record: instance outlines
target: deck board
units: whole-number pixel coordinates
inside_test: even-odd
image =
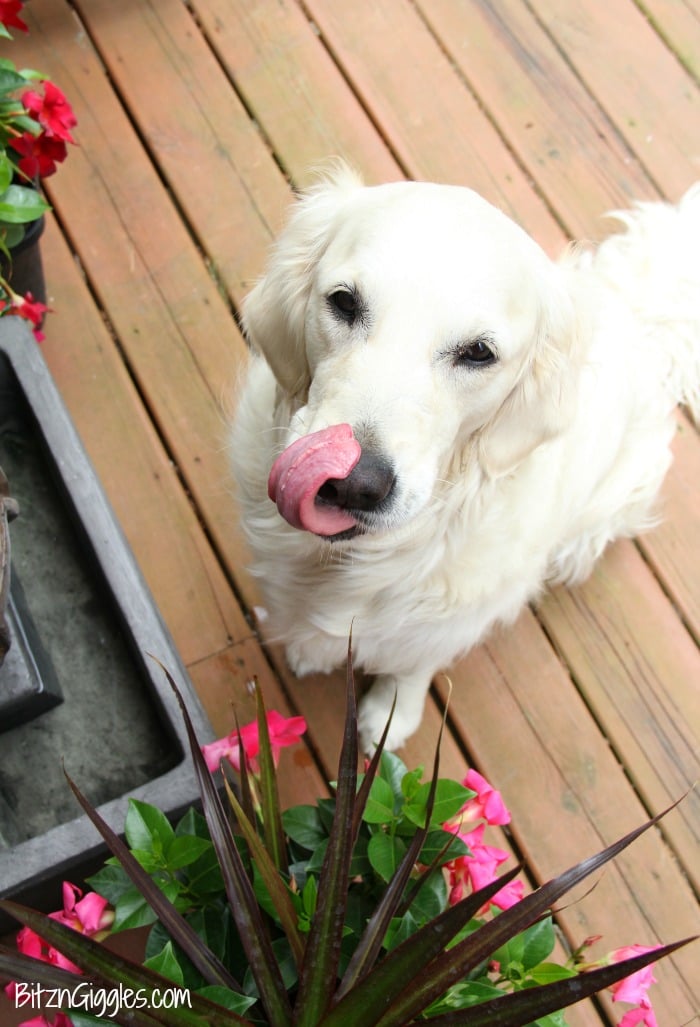
[[[343,707],[343,673],[297,682],[253,615],[258,598],[230,489],[226,423],[246,350],[234,318],[296,187],[310,181],[311,167],[335,155],[348,159],[371,183],[406,177],[469,184],[511,213],[552,255],[561,251],[570,233],[596,239],[612,228],[600,215],[635,198],[677,198],[700,174],[700,10],[696,0],[585,0],[576,6],[561,0],[365,0],[320,0],[33,0],[25,11],[32,33],[13,42],[24,63],[44,69],[77,107],[79,144],[48,188],[55,212],[43,243],[53,313],[47,320],[44,353],[217,733],[233,728],[233,705],[245,716],[251,707],[245,683],[256,674],[271,706],[307,716],[310,733],[283,782],[286,801],[310,801],[335,774]],[[450,671],[454,689],[440,772],[461,778],[472,763],[500,786],[515,818],[505,840],[525,859],[530,881],[540,881],[639,823],[685,791],[698,777],[700,634],[700,436],[681,416],[673,466],[663,492],[664,523],[637,542],[612,546],[588,584],[556,593]],[[563,911],[559,919],[569,943],[603,932],[602,951],[627,942],[668,941],[700,930],[697,904],[700,804],[695,791],[661,828],[638,842],[585,900]],[[688,1023],[698,1008],[697,949],[659,965],[654,1000],[660,1025]],[[402,754],[409,764],[430,765],[446,687],[438,679],[423,728]],[[570,1015],[573,1027],[615,1022],[609,1003]]]

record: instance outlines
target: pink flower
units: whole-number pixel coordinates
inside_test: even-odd
[[[35,117],[48,136],[68,142],[74,142],[69,130],[77,124],[77,120],[69,103],[61,90],[50,81],[46,80],[42,82],[43,88],[43,95],[35,90],[27,90],[22,97],[22,102],[26,110]]]
[[[22,0],[0,0],[0,22],[8,28],[13,27],[17,28],[24,32],[28,32],[28,27],[24,21],[19,17],[22,7]]]
[[[653,974],[653,965],[650,964],[611,986],[614,1001],[621,1001],[633,1004],[634,1008],[625,1013],[618,1027],[636,1027],[640,1025],[647,1027],[657,1027],[657,1023],[650,999],[647,994],[648,988],[657,981]],[[617,949],[609,955],[610,962],[617,962],[653,951],[657,947],[634,944]]]
[[[34,180],[39,177],[45,178],[55,173],[57,164],[65,160],[67,153],[66,143],[63,139],[41,133],[36,137],[29,132],[25,132],[21,135],[10,139],[9,143],[13,149],[22,155],[18,163],[19,170],[30,180]]]
[[[483,843],[484,823],[470,832],[462,833],[456,825],[445,824],[444,829],[456,834],[470,848],[470,854],[459,857],[447,864],[450,888],[449,902],[453,905],[470,892],[474,892],[496,880],[498,867],[509,858],[509,854],[503,850]],[[523,885],[521,881],[512,881],[489,900],[500,909],[508,909],[523,898]]]
[[[227,759],[236,770],[240,770],[239,749],[239,736],[246,759],[247,768],[254,773],[260,772],[257,757],[259,753],[259,740],[257,720],[242,727],[239,732],[234,731],[225,737],[202,747],[202,751],[208,768],[212,773],[218,769],[222,760]],[[266,714],[273,758],[276,765],[282,748],[296,744],[307,728],[304,718],[300,717],[285,718],[276,711],[272,710]]]
[[[94,892],[83,895],[81,890],[69,882],[63,881],[63,895],[64,909],[50,914],[50,917],[90,937],[96,937],[98,941],[108,932],[114,920],[114,913],[106,899]]]
[[[489,825],[503,825],[510,822],[511,816],[502,799],[500,792],[493,788],[484,777],[474,770],[470,768],[463,783],[467,787],[475,791],[477,795],[466,803],[461,812],[461,816],[464,821],[471,822],[483,818]]]
[[[100,940],[107,934],[114,919],[114,913],[105,899],[95,893],[89,893],[84,896],[81,890],[69,882],[63,882],[63,909],[50,914],[50,918],[54,919],[79,932]],[[23,927],[16,936],[17,947],[20,952],[31,957],[77,974],[82,973],[81,969],[69,960],[28,927]],[[15,982],[10,982],[4,989],[10,1000],[15,998]],[[53,1027],[65,1027],[58,1019]],[[70,1027],[70,1019],[64,1022]],[[43,1024],[43,1019],[36,1022]]]

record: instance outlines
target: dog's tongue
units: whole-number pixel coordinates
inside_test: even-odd
[[[331,536],[350,529],[358,523],[352,515],[337,507],[315,503],[318,493],[323,484],[331,478],[340,479],[347,477],[360,459],[361,449],[359,442],[353,437],[351,425],[339,424],[305,436],[291,444],[273,463],[268,482],[268,495],[276,504],[280,513],[292,526],[324,536]]]

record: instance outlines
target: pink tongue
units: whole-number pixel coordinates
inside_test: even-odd
[[[351,514],[336,507],[316,503],[317,492],[328,479],[347,477],[360,459],[361,446],[353,436],[351,425],[339,424],[302,437],[287,448],[273,463],[268,482],[268,495],[276,504],[281,515],[294,527],[328,537],[356,526],[356,520]]]

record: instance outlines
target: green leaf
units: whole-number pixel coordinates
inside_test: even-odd
[[[391,786],[393,794],[399,803],[403,800],[404,796],[402,789],[402,782],[406,775],[409,771],[404,762],[394,753],[382,751],[379,769],[379,776]]]
[[[531,970],[550,956],[555,946],[555,935],[551,917],[547,917],[534,924],[526,930],[510,940],[493,954],[492,958],[501,964],[503,972],[507,975],[507,967],[512,964],[517,964],[525,972]]]
[[[213,846],[210,840],[193,836],[175,836],[167,847],[165,854],[165,863],[170,871],[193,865],[202,855],[208,852],[213,852]]]
[[[209,952],[186,921],[134,858],[126,845],[88,801],[69,776],[65,775],[69,785],[83,810],[99,832],[130,878],[141,892],[175,941],[179,944],[208,983],[216,983],[236,988],[237,983],[225,966],[213,954]]]
[[[401,780],[401,792],[405,799],[410,800],[415,796],[420,786],[421,779],[425,770],[422,766],[405,774]]]
[[[425,923],[440,915],[446,909],[448,893],[447,883],[442,872],[437,870],[427,874],[427,878],[422,887],[415,894],[411,902],[410,911],[419,924]]]
[[[430,823],[437,827],[456,816],[468,800],[475,793],[457,782],[449,779],[442,779],[437,782],[435,801]],[[413,799],[404,805],[402,813],[413,823],[421,827],[425,825],[426,805],[431,783],[426,781],[417,791]]]
[[[155,914],[141,893],[135,886],[131,886],[117,901],[115,908],[114,930],[118,931],[145,926],[154,922],[157,918]]]
[[[158,808],[138,800],[130,799],[125,824],[125,837],[131,849],[154,853],[160,855],[165,852],[175,836],[174,831],[167,818]]]
[[[383,777],[377,777],[372,784],[362,817],[364,822],[375,824],[390,824],[395,818],[395,796],[391,785]]]
[[[11,66],[11,62],[5,62],[0,67],[0,93],[5,93],[14,92],[21,88],[25,88],[27,84],[26,79],[16,70]]]
[[[442,865],[462,856],[469,854],[469,848],[459,837],[447,831],[437,830],[429,833],[421,850],[419,858],[419,862],[424,865],[431,865],[435,860],[439,861],[437,865]]]
[[[120,865],[114,865],[106,864],[95,874],[86,879],[91,888],[104,898],[114,907],[122,896],[132,885],[128,876]]]
[[[5,153],[0,153],[0,195],[5,192],[11,183],[14,172],[13,166]]]
[[[327,839],[328,834],[323,825],[317,807],[310,805],[299,805],[282,812],[282,822],[285,833],[295,842],[310,851],[314,850],[318,844]]]
[[[194,836],[211,841],[210,836],[206,820],[202,814],[191,805],[176,826],[175,831],[175,836]]]
[[[527,978],[536,984],[546,984],[555,981],[577,976],[575,971],[567,967],[554,963],[543,962],[538,966],[532,968]]]
[[[398,867],[407,850],[405,842],[398,837],[380,831],[373,835],[369,842],[368,849],[368,856],[373,869],[385,881],[390,881],[395,874]]]
[[[34,188],[12,184],[0,195],[0,220],[14,224],[24,224],[38,219],[42,214],[51,209],[49,205]]]
[[[167,978],[182,987],[184,983],[183,971],[176,957],[172,942],[168,941],[159,954],[143,961],[143,966],[151,969],[162,976]]]
[[[197,990],[198,994],[221,1006],[242,1016],[257,1000],[253,997],[239,994],[229,989],[223,988],[219,986],[207,986]]]

